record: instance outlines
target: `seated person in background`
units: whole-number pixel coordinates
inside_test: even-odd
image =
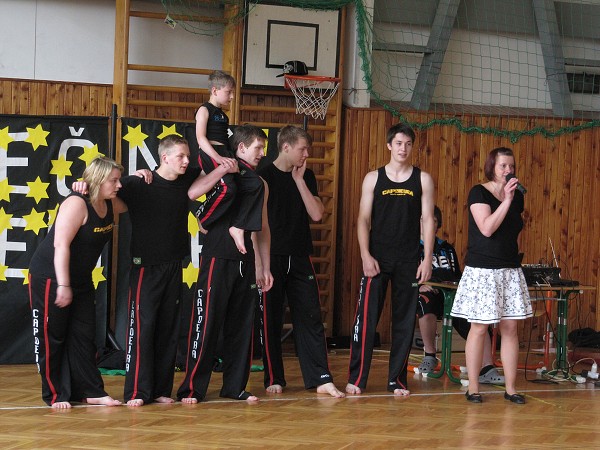
[[[437,327],[437,320],[442,318],[444,303],[444,296],[441,291],[432,286],[424,284],[419,286],[419,296],[417,310],[417,315],[419,322],[419,326],[424,346],[425,355],[418,368],[420,374],[426,374],[434,371],[437,365],[435,338]],[[430,282],[458,282],[461,276],[461,272],[456,251],[450,243],[436,236],[434,243],[432,276]],[[491,347],[491,340],[489,334],[485,337],[483,365],[478,381],[483,384],[504,384],[504,377],[499,374],[493,363]],[[467,320],[459,318],[453,318],[453,327],[465,340],[471,327]],[[434,206],[434,221],[436,225],[436,233],[442,226],[442,215],[439,207]],[[423,244],[421,240],[421,255],[423,252]]]

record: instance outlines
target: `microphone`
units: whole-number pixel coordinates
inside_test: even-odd
[[[522,185],[518,181],[516,188],[518,190],[523,194],[527,193],[527,189]],[[509,182],[511,179],[516,178],[514,174],[512,173],[510,173],[506,175],[506,182]]]

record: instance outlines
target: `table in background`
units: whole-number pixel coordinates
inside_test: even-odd
[[[568,315],[568,301],[572,294],[595,290],[593,286],[576,285],[578,286],[541,286],[529,287],[531,301],[557,301],[556,352],[556,368],[546,372],[550,375],[556,375],[560,373],[565,377],[570,377],[570,369],[567,354],[568,329],[567,325]],[[461,383],[460,378],[453,376],[451,363],[452,353],[452,335],[453,329],[451,312],[458,284],[447,282],[427,282],[427,284],[440,290],[444,297],[444,305],[442,321],[442,335],[441,366],[439,371],[428,373],[427,376],[433,378],[441,378],[445,373],[450,380],[456,383]],[[542,295],[552,291],[553,296]]]

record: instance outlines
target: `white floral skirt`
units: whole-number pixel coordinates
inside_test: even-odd
[[[495,323],[508,319],[524,319],[532,316],[532,308],[529,294],[523,273],[520,268],[487,269],[466,266],[461,278],[456,294],[451,313],[452,316],[464,318],[471,322],[488,324]]]

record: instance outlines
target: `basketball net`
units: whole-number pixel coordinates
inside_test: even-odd
[[[285,84],[294,94],[296,101],[296,113],[311,116],[315,119],[324,119],[330,102],[338,88],[340,80],[339,78],[317,76],[298,76],[285,74]]]

